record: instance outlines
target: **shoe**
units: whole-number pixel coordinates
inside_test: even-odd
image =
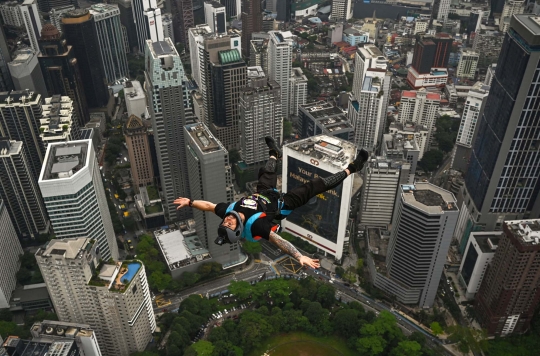
[[[365,149],[361,149],[358,153],[357,156],[353,162],[349,164],[349,170],[354,170],[354,172],[358,172],[362,170],[364,165],[367,161],[369,158],[369,154]]]
[[[274,139],[270,136],[266,136],[265,139],[265,141],[270,150],[270,155],[275,155],[279,160],[282,156],[282,152],[278,147]]]

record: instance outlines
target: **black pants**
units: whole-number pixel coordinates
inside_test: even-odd
[[[306,204],[313,197],[328,190],[328,189],[321,178],[315,178],[300,186],[295,188],[283,195],[284,205],[283,210],[293,210]],[[274,190],[277,184],[277,173],[266,171],[263,167],[259,171],[258,177],[257,192],[273,199],[279,199],[280,194]]]

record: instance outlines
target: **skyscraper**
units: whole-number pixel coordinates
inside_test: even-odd
[[[206,125],[199,123],[184,126],[185,141],[188,148],[187,159],[189,175],[191,199],[204,200],[218,202],[228,202],[234,200],[234,192],[231,169],[228,158],[228,153],[224,146],[213,136]],[[196,223],[197,235],[204,245],[209,251],[214,261],[222,264],[225,269],[244,263],[247,258],[241,251],[238,243],[221,246],[216,245],[214,241],[221,219],[214,214],[210,214],[194,209],[193,213]]]
[[[47,90],[37,57],[34,51],[30,49],[16,51],[16,55],[12,62],[8,63],[9,70],[14,84],[15,90],[23,90],[28,89],[31,91],[39,93],[43,96],[47,96]]]
[[[124,126],[124,134],[129,156],[129,160],[131,164],[131,174],[134,187],[137,191],[140,186],[145,186],[153,183],[153,168],[148,136],[148,129],[141,119],[135,115],[131,115]]]
[[[403,91],[402,94],[401,103],[399,111],[399,119],[400,123],[413,122],[416,124],[424,126],[428,128],[428,139],[425,148],[426,152],[428,151],[433,139],[433,136],[435,131],[436,115],[440,106],[441,96],[437,93],[430,93],[423,88],[417,91]]]
[[[53,229],[57,238],[72,237],[88,237],[96,240],[101,258],[106,261],[111,258],[118,260],[118,249],[99,168],[96,158],[96,154],[91,140],[80,140],[67,143],[52,143],[48,145],[45,162],[38,182]]]
[[[443,23],[444,23],[448,20],[448,16],[450,8],[450,5],[451,1],[449,0],[439,0],[439,6],[437,16],[437,20]]]
[[[175,28],[176,32],[174,37],[187,48],[189,40],[188,37],[188,33],[189,29],[195,26],[194,16],[193,11],[193,2],[190,0],[171,0],[172,8],[172,13],[176,22]]]
[[[25,147],[25,151],[35,179],[39,176],[42,164],[44,160],[45,148],[39,137],[39,130],[40,120],[42,116],[42,100],[41,95],[28,91],[12,91],[10,92],[0,93],[0,136],[9,138],[9,139],[23,142]]]
[[[474,79],[476,75],[476,70],[478,63],[479,58],[479,54],[473,51],[461,49],[461,55],[456,72],[457,77],[464,78]]]
[[[245,0],[244,3],[242,15],[242,55],[245,57],[249,57],[250,42],[252,38],[252,33],[258,32],[262,31],[262,17],[261,2],[257,0]]]
[[[297,236],[308,242],[317,248],[319,253],[332,256],[337,260],[341,259],[349,244],[349,235],[346,231],[349,217],[349,211],[353,181],[353,177],[349,177],[338,186],[313,198],[305,205],[296,209],[282,222],[284,230]],[[326,177],[345,169],[350,161],[354,159],[356,152],[356,145],[337,138],[324,135],[319,135],[288,144],[283,146],[283,191],[287,192],[301,185],[307,180],[312,179],[316,176]]]
[[[487,270],[479,290],[476,296],[476,307],[480,323],[487,331],[489,335],[505,336],[514,333],[518,334],[525,333],[530,327],[531,320],[540,301],[540,245],[540,220],[535,219],[531,220],[517,220],[505,221],[503,225],[503,233],[499,241],[497,249],[490,265]]]
[[[78,3],[77,0],[37,0],[38,7],[41,12],[49,12],[51,9],[69,5],[76,7],[78,7]]]
[[[120,12],[118,5],[104,4],[95,4],[90,7],[90,12],[93,16],[97,32],[97,36],[101,55],[101,59],[104,67],[105,77],[108,83],[112,83],[117,80],[128,77],[129,73],[123,34],[120,19]]]
[[[11,293],[15,290],[17,280],[16,275],[20,266],[19,256],[23,254],[23,251],[12,222],[2,199],[0,199],[0,236],[2,237],[0,240],[0,259],[2,262],[0,265],[0,275],[2,275],[2,279],[0,279],[0,308],[9,308],[10,306],[9,302],[11,297]],[[0,146],[2,143],[0,140]]]
[[[45,281],[59,319],[64,322],[88,324],[95,332],[100,348],[104,355],[128,356],[133,353],[143,351],[151,340],[156,326],[144,265],[138,260],[125,261],[109,261],[99,246],[99,242],[89,238],[79,237],[75,238],[51,240],[47,245],[36,252],[36,259]]]
[[[109,95],[107,87],[105,83],[105,74],[103,70],[103,63],[100,53],[100,45],[94,21],[93,16],[87,9],[80,9],[67,12],[62,19],[63,32],[67,41],[73,48],[74,54],[80,67],[85,69],[79,73],[81,73],[82,82],[86,96],[87,102],[89,107],[94,108],[102,107],[106,105],[109,99]]]
[[[171,40],[167,38],[163,41],[158,42],[146,41],[145,61],[146,65],[145,78],[145,89],[147,94],[148,108],[151,116],[161,182],[161,188],[163,192],[165,215],[168,221],[184,220],[192,215],[190,209],[177,210],[173,202],[179,196],[185,197],[189,195],[189,187],[186,157],[186,150],[185,139],[182,133],[183,128],[186,124],[191,123],[193,119],[186,82],[185,72],[180,58]]]
[[[393,214],[392,225],[393,226],[387,252],[386,261],[387,272],[385,274],[387,286],[375,285],[396,296],[399,301],[405,304],[417,304],[422,308],[429,307],[433,305],[450,244],[459,213],[454,196],[451,193],[429,183],[418,183],[410,185],[401,185],[398,192],[397,205]]]
[[[55,7],[50,9],[49,14],[49,19],[52,25],[54,25],[60,32],[62,31],[61,24],[61,20],[65,13],[66,13],[75,9],[75,5],[65,5],[63,6]],[[38,4],[39,6],[39,1]]]
[[[281,113],[284,117],[288,117],[290,106],[289,80],[292,68],[293,44],[291,39],[285,38],[283,33],[279,31],[270,31],[270,40],[268,44],[268,73],[269,79],[277,82],[282,89],[281,92]]]
[[[120,12],[120,18],[122,26],[126,29],[128,40],[128,44],[130,52],[135,50],[138,46],[138,39],[135,17],[134,19],[132,0],[118,0],[117,2]]]
[[[209,1],[205,1],[204,5],[205,23],[209,25],[212,31],[212,32],[222,34],[227,32],[227,18],[225,6],[216,1],[213,0]]]
[[[385,96],[383,96],[386,78],[386,69],[380,69],[374,68],[367,71],[363,81],[363,85],[358,98],[352,97],[349,101],[349,118],[355,129],[355,135],[354,142],[359,148],[364,148],[370,152],[375,151],[382,141],[379,136],[380,126],[385,126],[386,113]]]
[[[261,78],[250,80],[250,84],[241,90],[239,106],[240,106],[240,141],[242,152],[242,158],[248,166],[250,165],[263,162],[268,159],[268,148],[264,140],[264,136],[273,136],[277,143],[282,141],[282,118],[280,100],[281,96],[280,87],[275,81],[271,81],[265,76]],[[257,70],[257,67],[248,67],[248,78],[250,73]]]
[[[489,231],[500,230],[504,220],[520,219],[540,216],[540,201],[538,194],[540,187],[540,166],[538,162],[540,155],[537,131],[537,119],[530,106],[540,101],[537,91],[537,78],[540,73],[536,66],[540,59],[540,53],[531,48],[540,40],[540,21],[532,15],[513,15],[510,28],[505,38],[483,114],[479,117],[476,138],[472,144],[471,158],[465,176],[462,213],[455,235],[458,240],[467,239],[470,231],[484,230]]]
[[[40,50],[38,40],[39,40],[42,28],[41,19],[37,7],[37,0],[24,0],[20,7],[22,17],[26,30],[31,47],[37,54]]]
[[[353,93],[356,98],[359,98],[363,85],[363,81],[367,71],[371,68],[386,69],[388,65],[388,60],[378,48],[374,45],[365,45],[364,47],[360,47],[355,54],[355,65],[353,85]]]
[[[37,56],[39,61],[48,92],[49,98],[54,95],[69,96],[73,102],[79,123],[79,127],[84,127],[86,123],[90,120],[87,103],[78,61],[75,57],[74,51],[72,46],[66,43],[57,28],[50,24],[43,25],[40,42],[41,53]]]
[[[174,44],[175,42],[174,23],[172,14],[168,13],[163,13],[162,16],[162,21],[164,36],[164,38],[170,37]]]
[[[39,190],[36,177],[32,174],[31,165],[25,151],[25,146],[23,142],[12,140],[5,138],[0,138],[0,200],[3,200],[9,214],[12,222],[19,237],[27,239],[30,238],[35,239],[41,234],[47,233],[49,228],[47,214],[43,203],[43,199]]]
[[[202,92],[201,72],[200,67],[203,62],[201,62],[201,58],[203,55],[203,51],[205,35],[212,34],[212,29],[206,24],[199,24],[194,27],[189,29],[188,35],[189,39],[189,44],[190,60],[192,71],[192,77],[195,82]]]
[[[307,78],[304,74],[301,68],[292,68],[291,75],[289,79],[289,86],[288,90],[290,91],[289,98],[290,96],[290,104],[289,115],[294,115],[298,116],[299,106],[306,104],[307,92]]]
[[[513,15],[516,14],[521,14],[525,12],[525,0],[505,0],[504,5],[501,16],[499,22],[499,31],[503,32],[507,32]]]
[[[40,120],[40,137],[43,142],[45,147],[50,143],[75,141],[81,139],[81,133],[76,113],[74,109],[73,101],[67,96],[54,95],[54,97],[46,98],[42,106],[43,110],[43,114]]]
[[[419,74],[426,74],[430,72],[431,68],[447,68],[450,54],[452,49],[453,38],[449,35],[445,33],[439,33],[433,37],[433,35],[419,34],[416,37],[412,66]]]
[[[163,32],[163,28],[161,16],[161,9],[158,8],[156,0],[132,0],[132,6],[133,18],[137,35],[137,41],[140,52],[144,53],[146,46],[146,40],[150,40],[154,42],[164,40]]]
[[[353,14],[353,9],[352,0],[332,0],[332,9],[331,16],[333,20],[338,21],[345,21],[351,19]]]

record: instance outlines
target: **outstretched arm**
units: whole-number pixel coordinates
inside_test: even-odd
[[[202,211],[207,211],[214,212],[216,204],[207,201],[199,200],[193,200],[192,203],[192,207]],[[189,206],[190,200],[189,198],[178,197],[173,203],[176,205],[178,205],[177,210]]]
[[[313,268],[320,268],[319,259],[312,259],[306,256],[304,256],[296,249],[294,245],[284,239],[274,232],[270,232],[269,241],[275,245],[284,252],[288,254],[299,261],[301,265],[306,265]]]

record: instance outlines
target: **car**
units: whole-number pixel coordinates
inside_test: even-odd
[[[450,284],[450,280],[448,279],[446,280],[447,284]]]

